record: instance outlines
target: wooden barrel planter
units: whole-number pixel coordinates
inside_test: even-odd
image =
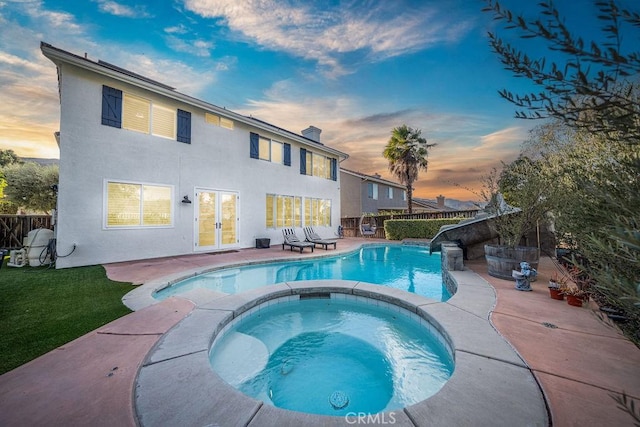
[[[538,251],[536,247],[517,246],[512,248],[500,245],[485,245],[485,258],[487,262],[488,270],[488,274],[494,277],[509,280],[515,280],[512,276],[512,270],[520,271],[520,263],[524,261],[529,263],[532,268],[537,269],[539,260]]]

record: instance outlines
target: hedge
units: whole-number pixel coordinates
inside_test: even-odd
[[[463,218],[449,218],[447,219],[389,219],[384,222],[385,235],[388,240],[402,240],[406,238],[432,239],[437,233],[442,225],[458,224]]]

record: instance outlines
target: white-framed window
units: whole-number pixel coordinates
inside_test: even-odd
[[[150,127],[151,119],[150,115],[151,101],[128,93],[123,93],[122,120],[122,127],[125,129],[146,133],[150,133]]]
[[[205,122],[209,124],[225,128],[230,130],[234,130],[234,124],[233,120],[211,113],[205,112]]]
[[[388,187],[388,195],[387,193],[388,199],[393,199],[393,187]]]
[[[125,92],[119,89],[103,85],[102,90],[102,101],[101,124],[112,127],[120,128],[175,140],[184,143],[191,144],[191,112],[168,107],[143,97]]]
[[[378,200],[378,184],[376,183],[369,182],[367,186],[368,194],[368,198],[375,199],[373,200]]]
[[[266,228],[301,227],[302,202],[302,198],[298,196],[294,196],[271,194],[266,194]]]
[[[283,148],[284,144],[278,141],[272,140],[261,136],[259,139],[259,159],[269,161],[275,163],[283,164]]]
[[[331,226],[331,200],[329,199],[305,198],[305,226]]]
[[[135,182],[129,182],[113,180],[104,180],[104,227],[108,229],[119,228],[173,227],[174,187],[170,185],[154,184]]]
[[[154,103],[147,99],[127,93],[123,93],[122,121],[122,127],[126,129],[171,139],[176,139],[176,110]]]
[[[159,105],[154,104],[152,107],[152,133],[153,135],[171,139],[176,139],[176,110]]]
[[[403,190],[402,197],[403,201],[407,201],[407,195],[406,190]]]

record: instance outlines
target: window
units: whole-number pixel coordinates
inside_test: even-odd
[[[266,199],[266,228],[301,227],[301,216],[302,198],[297,196],[289,196],[283,195],[267,194]]]
[[[291,165],[291,148],[290,144],[272,140],[254,133],[250,133],[250,157],[252,158],[264,160],[289,166]]]
[[[205,121],[206,123],[232,130],[234,129],[234,123],[232,120],[210,113],[205,113]]]
[[[136,131],[144,133],[149,133],[150,129],[150,108],[151,104],[149,100],[125,93],[123,100],[123,114],[122,127],[125,129]]]
[[[220,126],[227,129],[232,130],[234,129],[234,123],[232,120],[222,117],[220,119]]]
[[[373,200],[378,200],[378,184],[369,182],[367,186],[368,190],[368,198],[375,199]]]
[[[310,226],[331,226],[331,200],[326,199],[306,198],[305,201],[305,225]]]
[[[393,189],[392,187],[388,187],[388,197],[389,199],[393,199]]]
[[[153,105],[152,116],[152,134],[154,135],[172,139],[176,139],[176,111],[168,108],[157,105]]]
[[[180,109],[176,110],[153,102],[145,98],[128,93],[124,93],[120,90],[103,85],[102,102],[102,124],[108,126],[130,130],[176,140],[180,142],[191,143],[191,113]]]
[[[167,227],[173,225],[173,187],[169,186],[111,181],[107,181],[105,187],[106,196],[105,223],[106,228],[141,227]]]
[[[407,201],[407,195],[406,190],[403,190],[402,197],[403,201]]]
[[[319,177],[336,181],[337,179],[337,159],[324,156],[301,148],[300,155],[300,174]]]

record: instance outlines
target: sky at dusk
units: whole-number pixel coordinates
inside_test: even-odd
[[[59,106],[56,67],[40,53],[40,41],[93,60],[100,59],[175,87],[177,91],[245,115],[250,115],[296,133],[311,125],[322,129],[321,142],[350,155],[342,167],[395,180],[381,154],[393,128],[404,124],[421,130],[425,139],[438,145],[430,150],[428,172],[420,174],[414,197],[433,198],[439,195],[465,200],[478,198],[463,187],[480,190],[480,177],[502,161],[513,161],[532,127],[541,123],[514,118],[515,107],[499,97],[498,90],[504,88],[520,93],[535,90],[526,80],[516,78],[504,69],[488,45],[487,31],[496,31],[520,45],[525,44],[498,26],[490,14],[481,12],[484,2],[479,0],[365,0],[309,2],[298,0],[51,0],[0,0],[0,149],[12,149],[21,157],[59,158],[53,133],[59,129]],[[596,10],[592,0],[559,0],[555,2],[573,29],[587,41],[597,36],[601,24],[595,18]],[[500,2],[515,12],[537,13],[536,1],[505,0]],[[546,51],[528,40],[533,51],[546,56]]]

